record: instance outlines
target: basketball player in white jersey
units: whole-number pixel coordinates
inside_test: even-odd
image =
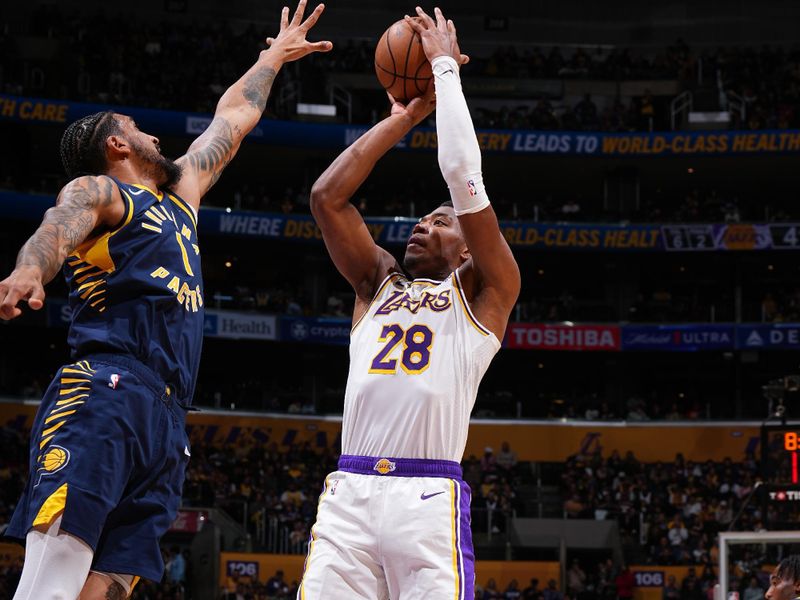
[[[422,218],[412,231],[402,265],[375,244],[358,211],[349,201],[379,159],[434,109],[434,84],[426,96],[411,101],[407,107],[394,102],[390,116],[375,126],[337,158],[312,188],[311,207],[334,263],[357,292],[350,349],[351,361],[345,399],[341,456],[337,471],[326,477],[298,598],[305,600],[414,600],[472,600],[474,596],[474,562],[469,515],[470,489],[462,479],[460,465],[478,385],[499,347],[520,288],[520,272],[500,229],[482,182],[480,151],[460,83],[459,65],[468,59],[459,53],[454,26],[436,9],[436,21],[417,8],[420,20],[411,24],[421,35],[425,52],[433,65],[440,167],[453,199]]]

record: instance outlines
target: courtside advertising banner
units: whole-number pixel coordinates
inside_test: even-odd
[[[555,324],[511,323],[508,328],[505,340],[505,346],[512,349],[547,350],[576,351],[617,351],[621,350],[620,339],[620,327],[616,325],[577,325]]]
[[[625,351],[635,350],[640,351],[678,351],[691,352],[707,350],[734,350],[736,335],[734,325],[730,324],[719,325],[711,324],[689,324],[687,325],[625,325],[622,329],[622,338],[621,349]]]

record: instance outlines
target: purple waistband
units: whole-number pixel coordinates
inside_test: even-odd
[[[338,462],[338,467],[341,471],[367,475],[382,475],[398,477],[442,477],[462,479],[462,470],[460,464],[453,461],[425,459],[413,459],[341,455]]]

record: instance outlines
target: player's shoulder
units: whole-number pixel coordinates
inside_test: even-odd
[[[70,202],[79,203],[87,207],[103,207],[121,199],[120,191],[114,179],[106,175],[83,175],[73,179],[64,186],[59,193],[57,203]]]
[[[56,204],[63,207],[70,206],[82,211],[90,211],[96,213],[99,222],[114,223],[119,220],[125,209],[120,190],[113,178],[105,175],[83,175],[73,179],[64,186],[59,193]]]

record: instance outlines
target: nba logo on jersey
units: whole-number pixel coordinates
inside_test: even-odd
[[[476,186],[473,179],[472,181],[471,179],[467,181],[467,185],[470,196],[473,196],[477,195],[477,191]]]
[[[120,378],[118,374],[115,373],[110,376],[110,380],[107,386],[113,389],[116,389],[117,386]]]
[[[395,463],[384,458],[378,460],[373,468],[377,472],[382,475],[394,471],[396,467]]]

